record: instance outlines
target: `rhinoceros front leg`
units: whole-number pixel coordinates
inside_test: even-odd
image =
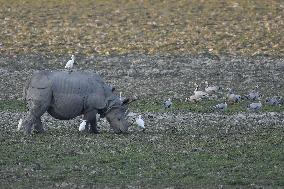
[[[38,117],[30,113],[29,113],[27,117],[23,120],[22,127],[24,131],[25,134],[31,134],[33,127],[37,133],[43,133],[44,131],[44,130],[40,117]]]
[[[86,120],[87,120],[87,125],[88,123],[90,124],[90,128],[89,129],[90,133],[94,133],[98,134],[99,133],[99,129],[97,125],[96,115],[98,112],[97,110],[93,110],[91,111],[90,111],[85,114],[84,113],[83,119]]]
[[[43,103],[40,101],[34,101],[34,100],[28,102],[29,111],[27,117],[23,120],[22,124],[22,128],[23,128],[25,134],[31,134],[32,128],[34,128],[37,132],[41,133],[45,131],[44,130],[41,121],[41,116],[47,111],[48,105]]]
[[[36,132],[39,133],[43,133],[45,131],[43,127],[43,125],[40,118],[37,118],[35,121],[34,126],[33,126]]]
[[[97,125],[97,120],[95,119],[96,120],[92,120],[90,123],[90,133],[94,133],[97,134],[101,131],[99,131],[99,127]]]
[[[18,128],[19,132],[22,128],[23,129],[25,134],[30,134],[32,130],[32,127],[35,122],[36,118],[29,112],[29,113],[23,120],[20,128]]]

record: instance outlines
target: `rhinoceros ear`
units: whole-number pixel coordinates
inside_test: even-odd
[[[126,99],[124,99],[122,103],[122,105],[127,105],[129,103],[130,99],[128,98]]]

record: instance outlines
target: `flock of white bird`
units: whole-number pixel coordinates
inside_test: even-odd
[[[232,104],[239,103],[241,100],[246,99],[252,101],[248,106],[248,110],[256,111],[260,110],[263,106],[261,100],[261,95],[258,84],[254,89],[247,94],[242,96],[234,93],[232,89],[229,88],[225,89],[229,92],[223,97],[224,102],[219,104],[214,105],[212,108],[220,110],[224,110],[228,108],[228,104]],[[185,99],[187,101],[195,103],[200,101],[204,99],[216,99],[218,94],[221,94],[222,87],[214,85],[210,85],[206,80],[205,85],[204,91],[199,89],[199,85],[196,83],[194,83],[195,89],[190,97]],[[275,106],[283,104],[283,98],[278,96],[274,96],[265,100],[266,103],[272,106]],[[135,121],[136,125],[144,131],[145,129],[145,122],[139,114]],[[65,67],[70,73],[74,65],[75,57],[76,56],[72,55],[70,60],[66,63]],[[171,98],[169,98],[163,102],[164,109],[168,109],[172,107],[172,103]],[[87,121],[83,119],[79,127],[79,131],[83,131],[86,129]],[[121,91],[119,97],[122,102],[125,98],[121,96],[123,95]]]
[[[225,102],[213,106],[213,108],[221,110],[224,110],[228,108],[228,104],[232,104],[239,103],[241,100],[246,99],[251,101],[251,102],[248,106],[248,110],[256,111],[260,110],[263,106],[261,100],[262,95],[261,94],[259,90],[259,86],[258,85],[246,95],[235,94],[231,88],[227,88],[228,93],[223,97],[224,101]],[[205,82],[206,86],[204,90],[205,91],[199,90],[199,86],[195,83],[195,87],[194,94],[189,97],[190,98],[185,100],[192,102],[197,102],[202,100],[203,99],[215,99],[217,98],[217,94],[221,94],[221,91],[222,87],[218,86],[209,86],[208,82],[206,80]],[[279,96],[272,96],[274,97],[270,97],[266,98],[265,102],[269,105],[273,106],[282,105],[283,103],[283,98]]]

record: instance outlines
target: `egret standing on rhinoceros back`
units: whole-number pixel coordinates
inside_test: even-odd
[[[128,124],[125,117],[125,114],[129,100],[128,98],[122,102],[118,99],[120,98],[113,93],[113,89],[105,84],[98,74],[87,72],[81,72],[77,71],[70,73],[66,71],[36,71],[24,87],[24,99],[26,100],[29,111],[25,119],[22,120],[21,127],[25,133],[30,134],[33,128],[38,132],[42,132],[44,131],[41,120],[41,116],[47,111],[52,117],[63,120],[68,120],[80,115],[83,115],[83,119],[90,123],[90,132],[96,133],[98,132],[96,118],[97,113],[106,118],[115,133],[125,133],[128,129]]]

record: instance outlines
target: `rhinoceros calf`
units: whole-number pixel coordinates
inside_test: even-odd
[[[39,133],[44,132],[41,120],[41,116],[47,111],[52,117],[62,120],[69,120],[83,114],[83,119],[90,123],[90,132],[98,133],[96,118],[97,113],[106,118],[114,132],[117,133],[126,132],[128,129],[128,124],[125,117],[126,107],[129,100],[120,101],[118,96],[115,95],[111,87],[105,84],[98,74],[87,72],[74,71],[70,73],[66,71],[38,71],[33,74],[31,78],[24,87],[24,98],[27,104],[29,111],[27,116],[22,121],[21,127],[26,134],[30,134],[33,128]]]

